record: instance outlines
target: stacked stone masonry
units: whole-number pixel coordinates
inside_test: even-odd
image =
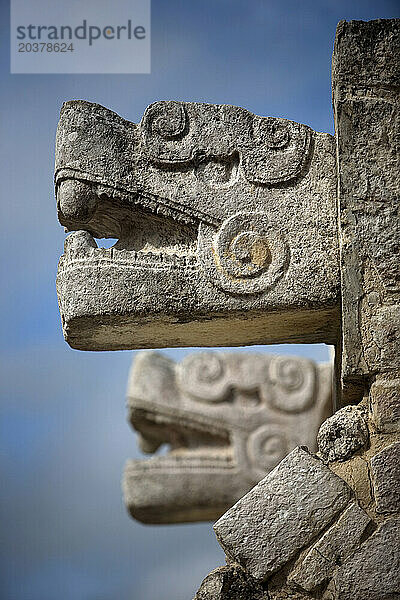
[[[335,137],[315,132],[306,126],[283,119],[257,116],[239,107],[167,101],[151,104],[139,124],[130,123],[104,107],[80,100],[64,104],[57,133],[55,180],[59,221],[70,231],[59,266],[57,285],[64,334],[70,346],[84,350],[322,342],[336,345],[335,394],[338,411],[320,427],[316,455],[300,444],[219,519],[214,526],[228,562],[205,578],[195,600],[307,600],[394,600],[400,598],[400,521],[399,492],[400,369],[399,346],[400,289],[398,261],[399,220],[399,125],[400,21],[390,20],[339,22],[334,47],[332,78]],[[206,408],[198,413],[212,465],[216,446],[227,445],[221,426],[213,429],[208,418],[216,410],[225,385],[191,387],[190,364],[177,369],[157,358],[166,367],[158,377],[185,391],[187,403],[206,398]],[[142,446],[150,452],[157,442],[157,430],[145,421],[150,397],[134,395],[130,406],[132,421],[142,433]],[[199,507],[170,507],[169,520],[206,518],[224,509],[229,497],[221,499],[220,490]],[[97,247],[94,237],[118,238],[116,245],[108,250]],[[128,466],[125,490],[134,515],[137,500],[131,496]],[[249,488],[264,472],[249,465]],[[162,520],[157,510],[135,515],[143,519]],[[206,368],[219,374],[218,357]],[[173,429],[174,424],[163,415],[165,427]]]

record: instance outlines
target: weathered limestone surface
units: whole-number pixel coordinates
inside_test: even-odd
[[[246,572],[237,565],[227,565],[214,570],[204,579],[199,590],[193,600],[269,600],[268,592],[257,583],[250,578]]]
[[[151,455],[164,443],[170,444],[170,452],[147,460],[128,461],[125,469],[124,482],[125,502],[132,516],[144,522],[161,523],[217,519],[298,445],[306,445],[314,451],[319,425],[332,410],[331,387],[331,366],[327,364],[318,365],[307,359],[270,354],[198,352],[188,356],[178,365],[160,353],[147,351],[137,355],[132,366],[128,387],[128,405],[131,425],[138,431],[140,448]]]
[[[400,548],[397,524],[382,528],[387,519],[399,514],[399,473],[398,442],[393,443],[394,435],[382,436],[375,431],[371,414],[367,421],[369,442],[354,451],[351,457],[344,460],[337,457],[327,463],[304,453],[329,473],[338,475],[337,481],[348,484],[348,496],[340,506],[331,498],[332,488],[321,476],[314,477],[308,466],[287,465],[294,454],[303,452],[301,448],[295,450],[220,519],[215,526],[217,537],[227,555],[228,562],[238,562],[253,579],[262,581],[264,588],[268,590],[270,600],[303,600],[309,598],[328,600],[340,600],[353,597],[365,600],[396,599],[399,588],[396,569],[400,559]],[[320,511],[327,508],[337,507],[337,511],[327,522],[321,522]],[[309,528],[317,514],[319,519],[316,530],[313,534]],[[367,567],[362,565],[368,552],[372,553],[367,562]],[[357,581],[361,576],[364,580],[359,592]],[[268,569],[278,556],[277,568]],[[363,414],[365,402],[356,412]]]
[[[288,577],[289,582],[294,582],[307,591],[311,591],[331,577],[337,566],[343,563],[346,558],[354,552],[360,543],[360,539],[370,521],[369,516],[354,502],[342,513],[340,517],[311,548],[306,554],[299,559],[298,563]]]
[[[370,393],[373,419],[377,430],[382,433],[400,432],[400,404],[399,399],[400,379],[388,380],[384,379],[376,381],[372,384]]]
[[[400,359],[399,354],[400,287],[398,261],[399,219],[399,126],[400,20],[339,23],[333,58],[333,95],[335,139],[288,120],[256,116],[238,107],[177,102],[157,102],[148,108],[138,126],[93,103],[74,101],[64,105],[57,134],[56,187],[60,222],[72,231],[60,262],[57,285],[64,332],[67,342],[78,349],[101,350],[171,346],[230,345],[281,342],[323,342],[336,344],[338,405],[358,404],[333,417],[319,432],[320,459],[298,447],[219,520],[215,528],[232,566],[209,578],[210,593],[227,599],[221,580],[248,595],[249,586],[256,578],[271,600],[393,600],[400,597],[398,460]],[[312,569],[314,550],[323,546],[325,552],[320,576]],[[94,237],[119,238],[112,250],[97,248]],[[225,438],[209,427],[206,436],[217,434],[223,446]],[[191,386],[191,378],[182,376],[179,385]],[[143,443],[150,451],[153,445],[144,435]],[[347,508],[354,501],[362,510]]]
[[[353,453],[361,448],[367,443],[369,434],[367,424],[365,418],[365,410],[358,406],[349,406],[341,409],[323,423],[319,430],[317,439],[320,456],[327,462],[339,460],[343,461],[350,457]]]
[[[337,30],[333,59],[333,99],[338,157],[338,190],[341,250],[342,340],[342,371],[344,403],[351,394],[357,400],[362,396],[365,380],[377,373],[395,374],[400,368],[399,339],[400,305],[399,301],[400,279],[398,242],[400,237],[399,204],[400,181],[399,164],[399,108],[400,62],[399,58],[400,36],[399,19],[366,22],[354,21],[340,23]]]
[[[314,457],[306,450],[299,447],[294,450],[268,475],[218,520],[214,527],[218,540],[226,553],[228,559],[237,562],[256,580],[264,581],[293,557],[330,523],[345,508],[351,497],[351,490],[342,479],[333,474],[320,460]]]
[[[336,341],[339,324],[339,265],[336,208],[335,143],[330,135],[313,132],[309,127],[283,119],[260,117],[234,106],[178,102],[156,102],[147,109],[140,124],[130,123],[104,107],[81,100],[64,104],[57,133],[55,177],[59,220],[67,229],[77,231],[66,238],[65,251],[59,265],[57,287],[65,337],[72,347],[87,350],[121,349],[175,346],[217,346],[289,341]],[[112,249],[98,248],[92,236],[119,238]]]
[[[371,459],[371,467],[373,482],[374,493],[376,504],[376,509],[378,513],[390,513],[399,512],[400,504],[400,442],[396,442],[385,448]]]
[[[360,549],[338,569],[323,600],[383,600],[397,600],[400,596],[400,554],[399,550],[400,530],[400,519],[393,519],[385,522],[380,527],[365,543],[361,545]]]

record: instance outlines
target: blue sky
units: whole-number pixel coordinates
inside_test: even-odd
[[[397,16],[397,2],[386,0],[377,1],[205,0],[200,2],[152,0],[152,73],[148,75],[9,75],[9,2],[1,1],[0,103],[0,166],[2,187],[1,218],[3,229],[1,240],[1,367],[2,381],[1,418],[1,463],[4,487],[1,496],[2,548],[0,597],[5,600],[177,600],[190,599],[207,572],[224,561],[209,524],[147,528],[128,519],[121,499],[120,480],[124,460],[138,456],[135,439],[126,422],[124,393],[132,353],[82,353],[69,349],[62,338],[54,282],[58,258],[62,252],[64,234],[56,219],[52,180],[55,130],[62,101],[81,97],[104,105],[135,122],[149,103],[162,98],[237,104],[261,115],[283,116],[309,125],[316,130],[333,133],[330,79],[330,63],[336,24],[341,19],[365,19]],[[305,355],[326,361],[328,353],[325,346],[281,346],[276,350]],[[186,350],[168,350],[178,360]]]

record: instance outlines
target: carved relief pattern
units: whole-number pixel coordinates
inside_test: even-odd
[[[313,446],[322,415],[330,399],[329,380],[324,384],[322,398],[318,393],[318,368],[312,361],[302,358],[251,353],[230,354],[207,351],[189,355],[178,364],[169,364],[162,355],[139,355],[138,364],[143,366],[134,368],[130,386],[132,398],[149,396],[149,387],[158,387],[151,392],[158,397],[159,410],[162,414],[168,391],[175,398],[182,397],[185,407],[185,423],[195,422],[199,417],[211,419],[214,425],[232,432],[232,443],[237,445],[237,460],[244,461],[240,466],[249,471],[256,482],[272,468],[298,443]],[[175,411],[177,423],[182,418],[177,406]],[[299,418],[303,412],[305,421]],[[166,368],[170,375],[166,378]]]
[[[281,427],[276,425],[267,424],[259,427],[249,435],[247,442],[247,451],[250,464],[251,462],[252,471],[257,479],[261,479],[270,471],[287,455],[290,442]]]
[[[157,103],[148,108],[147,115],[147,119],[146,123],[149,135],[158,136],[165,140],[175,139],[183,136],[185,129],[187,119],[184,107],[182,103],[172,101],[166,106],[161,106]]]
[[[160,163],[181,165],[205,156],[223,158],[238,152],[241,156],[243,171],[248,181],[269,184],[289,181],[299,177],[307,162],[311,143],[311,131],[308,127],[288,120],[269,117],[259,117],[242,108],[229,106],[169,101],[161,101],[148,106],[142,120],[142,129],[144,143],[152,159]]]
[[[228,388],[225,365],[220,356],[215,353],[211,353],[201,352],[201,353],[190,355],[182,361],[181,365],[177,367],[177,375],[180,388],[185,392],[198,399],[209,402],[218,402],[224,400],[224,396]]]
[[[307,364],[308,369],[299,359],[294,359],[290,357],[276,356],[271,362],[270,372],[271,380],[275,386],[275,392],[271,401],[274,407],[285,412],[300,412],[310,407],[313,401],[315,395],[316,379],[316,371],[315,366],[311,363]]]
[[[266,404],[277,410],[288,413],[304,411],[311,407],[315,399],[317,374],[316,365],[310,360],[294,357],[261,355],[241,354],[236,356],[213,352],[199,352],[185,358],[177,367],[177,382],[182,391],[198,399],[213,402],[223,402],[232,388],[240,390],[256,390]],[[254,376],[242,379],[243,369],[238,368],[239,363],[246,357],[248,371],[255,371]],[[252,363],[258,362],[255,370]]]
[[[330,365],[317,365],[305,358],[246,352],[236,353],[205,351],[187,355],[180,363],[175,363],[159,352],[146,352],[138,354],[132,368],[128,389],[128,402],[131,423],[139,434],[139,445],[145,452],[154,453],[162,443],[170,444],[170,452],[144,461],[129,461],[125,475],[126,502],[132,515],[146,522],[174,522],[178,520],[200,520],[204,518],[215,518],[222,513],[221,504],[228,507],[269,472],[298,444],[314,447],[319,426],[331,409]],[[191,491],[182,499],[183,480]]]
[[[199,257],[204,271],[216,286],[227,292],[238,294],[256,294],[264,292],[273,287],[283,276],[287,268],[289,259],[289,250],[283,235],[272,228],[267,213],[239,213],[226,220],[216,234],[212,228],[201,224],[199,242]]]

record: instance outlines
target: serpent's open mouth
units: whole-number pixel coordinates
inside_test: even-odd
[[[208,470],[214,468],[232,468],[234,464],[233,449],[228,431],[221,428],[217,428],[211,424],[182,416],[177,419],[176,413],[170,414],[159,409],[140,408],[136,406],[131,412],[130,420],[133,426],[138,433],[139,445],[142,451],[148,454],[153,454],[162,446],[166,446],[168,450],[165,454],[153,457],[144,461],[131,461],[130,469],[136,468],[146,470],[159,468],[164,471],[170,469],[181,469],[204,468]]]
[[[103,192],[80,181],[69,180],[61,183],[58,195],[58,205],[59,217],[67,232],[74,231],[67,237],[65,248],[67,254],[77,250],[86,254],[87,258],[111,260],[126,263],[146,261],[150,264],[167,262],[184,266],[197,263],[196,252],[198,233],[198,223],[193,219],[183,219],[178,210],[166,206],[162,201],[154,198],[149,202],[148,198],[137,196],[135,202],[119,199],[111,199]],[[110,249],[99,248],[94,238],[112,238],[118,240]],[[79,203],[78,197],[87,197],[84,208]]]
[[[130,409],[130,417],[132,424],[138,433],[139,445],[144,453],[151,454],[161,450],[160,454],[147,459],[127,461],[123,481],[125,501],[129,511],[134,518],[146,523],[165,523],[213,520],[235,501],[243,491],[237,481],[239,474],[239,468],[234,459],[234,449],[228,430],[214,426],[210,423],[161,408],[141,407],[135,401],[135,407]],[[239,495],[235,496],[236,489],[240,489]]]

